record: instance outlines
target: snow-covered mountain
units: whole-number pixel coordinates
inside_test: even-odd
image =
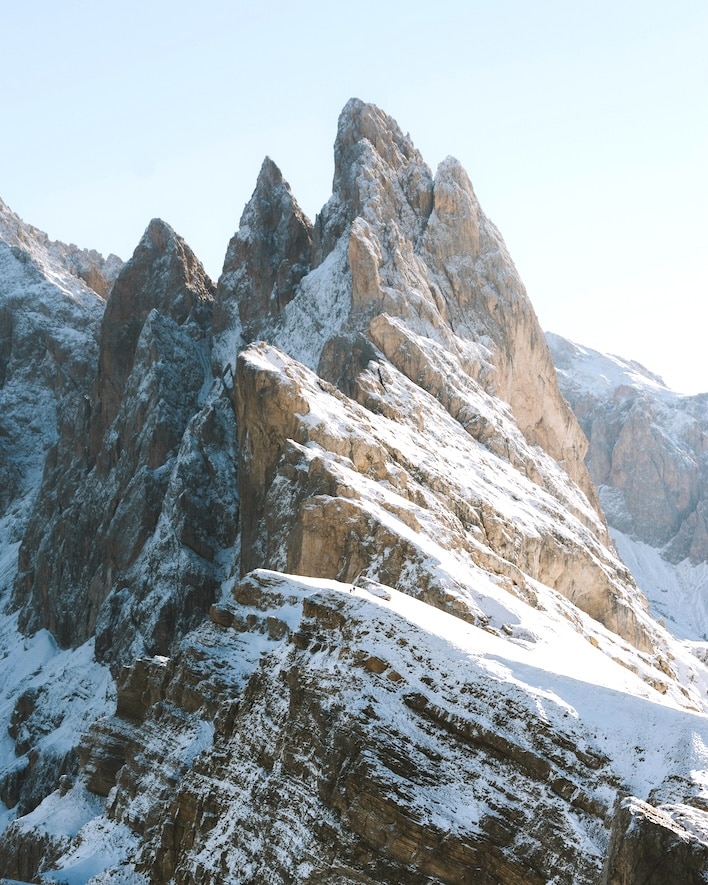
[[[662,380],[641,365],[583,347],[555,335],[548,335],[562,391],[574,410],[590,443],[586,460],[591,477],[597,485],[617,548],[650,602],[655,616],[664,620],[675,635],[688,639],[705,640],[708,636],[708,394],[685,396],[669,390]]]
[[[409,137],[379,108],[352,99],[339,117],[332,196],[313,223],[304,216],[277,166],[266,158],[215,287],[183,240],[162,221],[153,221],[104,302],[90,295],[91,325],[55,298],[43,312],[57,336],[90,327],[91,343],[77,345],[83,369],[35,460],[44,474],[26,472],[23,511],[5,510],[15,532],[2,539],[4,614],[0,793],[6,830],[0,838],[0,871],[16,879],[80,883],[391,882],[568,882],[696,881],[708,867],[708,675],[703,644],[683,644],[651,617],[646,600],[616,553],[586,463],[587,440],[558,387],[550,351],[500,234],[483,214],[465,171],[449,157],[433,176]],[[34,375],[16,342],[13,322],[3,391]],[[27,313],[41,297],[22,276],[7,274],[7,292]],[[37,392],[58,409],[52,372],[36,376]],[[56,282],[35,262],[41,291]]]

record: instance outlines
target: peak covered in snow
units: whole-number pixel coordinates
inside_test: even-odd
[[[553,333],[547,333],[547,339],[552,351],[557,372],[566,379],[567,383],[596,396],[611,396],[619,389],[626,387],[639,393],[645,391],[658,396],[664,391],[669,395],[674,395],[666,386],[661,378],[636,361],[624,359],[618,356],[606,354],[578,344]]]

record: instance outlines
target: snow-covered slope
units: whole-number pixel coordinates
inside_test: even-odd
[[[78,735],[97,717],[111,710],[115,695],[108,670],[93,661],[93,640],[73,651],[62,651],[47,630],[26,637],[18,631],[18,611],[7,613],[17,569],[18,550],[36,500],[46,462],[61,435],[73,435],[75,415],[82,410],[90,389],[97,359],[99,327],[105,300],[86,281],[104,292],[122,264],[114,255],[106,261],[98,254],[51,241],[39,231],[24,223],[0,200],[0,723],[0,817],[3,826],[17,814],[28,811],[56,786],[59,777],[76,771]]]
[[[0,198],[0,240],[30,257],[39,268],[43,276],[69,296],[80,302],[85,300],[87,287],[105,299],[123,264],[121,259],[113,254],[105,258],[95,250],[89,250],[51,240],[46,234],[21,219]]]
[[[699,852],[706,825],[700,807],[708,796],[708,718],[650,687],[627,667],[629,650],[590,619],[509,599],[498,606],[503,630],[474,625],[368,579],[353,585],[256,570],[234,586],[232,599],[213,609],[211,622],[190,636],[171,660],[145,661],[121,677],[117,716],[96,725],[85,740],[85,769],[88,787],[107,796],[109,817],[99,827],[94,814],[56,866],[71,882],[88,855],[97,863],[106,834],[126,826],[142,835],[141,843],[125,842],[122,855],[104,851],[104,872],[95,882],[459,882],[598,882],[605,863],[616,800],[630,793],[663,805],[679,842]],[[33,828],[52,833],[65,825],[54,796],[33,814]],[[470,580],[483,599],[495,593],[481,572]],[[198,673],[199,691],[184,691]],[[673,862],[669,851],[659,862]]]
[[[667,883],[689,880],[707,864],[708,672],[702,658],[650,618],[645,599],[616,553],[584,462],[587,441],[559,390],[547,344],[500,235],[484,215],[465,171],[449,157],[433,176],[409,138],[378,108],[353,99],[339,116],[333,194],[313,225],[305,218],[277,167],[267,159],[229,250],[216,292],[186,244],[164,222],[154,221],[113,287],[93,353],[83,414],[58,438],[15,563],[19,535],[3,560],[21,612],[7,615],[7,653],[18,673],[1,689],[10,738],[3,744],[7,806],[0,867],[9,877],[78,883],[313,883],[614,882],[651,861]],[[47,744],[107,709],[113,683],[91,657],[94,642],[98,658],[112,663],[117,681],[116,711],[92,723],[70,748],[66,771],[51,765]],[[57,726],[33,700],[36,690],[55,692],[71,663],[77,668],[66,689],[66,726]],[[29,779],[12,781],[13,763],[24,754],[53,768],[42,798]],[[39,653],[47,660],[45,676],[21,671]],[[39,631],[18,646],[16,625]]]

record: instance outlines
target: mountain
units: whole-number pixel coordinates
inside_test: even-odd
[[[97,328],[103,309],[103,298],[121,266],[121,261],[114,255],[105,260],[98,254],[49,240],[47,236],[23,222],[0,200],[0,504],[7,531],[13,539],[21,537],[48,448],[56,441],[62,416],[76,392],[86,385],[97,345]]]
[[[665,619],[675,634],[687,639],[705,639],[708,629],[708,611],[703,591],[708,577],[708,394],[685,396],[669,390],[662,380],[639,364],[582,347],[555,335],[547,336],[555,361],[561,390],[575,412],[589,442],[586,464],[599,492],[617,547],[651,602],[656,616]]]
[[[588,441],[560,391],[548,346],[501,236],[482,211],[466,172],[450,157],[432,174],[409,138],[382,110],[354,98],[339,115],[332,196],[311,224],[275,164],[266,158],[215,286],[185,242],[164,222],[154,219],[103,301],[93,295],[92,345],[81,345],[82,381],[65,404],[41,474],[28,478],[24,521],[3,544],[3,647],[8,675],[0,689],[0,713],[9,730],[2,740],[0,869],[13,879],[103,883],[338,882],[560,882],[696,881],[708,864],[706,644],[683,644],[651,617],[646,600],[615,551],[585,459]],[[45,312],[53,329],[81,327],[56,299]],[[22,277],[6,284],[28,312],[38,297]],[[35,379],[44,396],[56,396],[49,373]],[[17,360],[18,385],[31,366]]]
[[[104,260],[101,255],[49,240],[46,235],[22,221],[0,201],[0,597],[3,613],[0,622],[0,701],[1,735],[0,790],[2,826],[16,814],[39,803],[73,761],[79,731],[114,707],[116,690],[108,672],[93,660],[93,641],[81,649],[62,651],[46,630],[24,638],[17,630],[19,611],[5,613],[17,571],[18,550],[33,516],[44,470],[50,470],[61,438],[78,449],[85,443],[77,431],[87,406],[99,347],[100,322],[105,306],[104,295],[123,263],[113,255]]]

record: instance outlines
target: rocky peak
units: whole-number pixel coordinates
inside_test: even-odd
[[[131,259],[122,269],[108,298],[101,328],[101,340],[95,398],[95,409],[91,435],[91,455],[95,457],[106,429],[116,416],[134,361],[137,344],[146,319],[154,309],[181,326],[192,322],[206,333],[210,322],[215,287],[189,246],[161,219],[152,219]]]
[[[620,845],[635,825],[618,812],[615,800],[633,794],[656,808],[695,802],[695,821],[704,824],[707,671],[700,659],[652,620],[630,574],[612,549],[583,467],[584,437],[561,395],[534,312],[498,232],[483,214],[463,167],[449,157],[433,178],[407,136],[376,107],[352,100],[339,119],[334,192],[317,223],[312,270],[310,228],[276,166],[267,159],[227,255],[215,305],[219,335],[212,339],[212,285],[189,249],[165,223],[153,221],[112,291],[96,347],[47,463],[14,580],[21,630],[50,629],[59,641],[122,670],[115,717],[96,721],[76,754],[48,758],[47,745],[76,746],[78,732],[107,705],[86,707],[80,728],[58,717],[66,680],[79,707],[99,678],[77,682],[70,661],[51,678],[22,636],[6,659],[14,683],[0,694],[13,745],[0,761],[0,799],[23,810],[47,797],[32,817],[14,822],[0,841],[0,869],[28,882],[50,872],[72,881],[90,869],[96,881],[452,882],[598,882],[610,840]],[[619,871],[635,862],[621,851],[610,859]],[[0,563],[10,563],[12,550],[0,547]],[[62,832],[70,813],[76,838]],[[272,339],[243,345],[244,335]]]
[[[253,194],[242,215],[239,229],[230,241],[217,291],[218,308],[215,315],[214,329],[217,334],[236,322],[241,325],[245,342],[266,336],[273,321],[279,317],[284,307],[294,297],[298,283],[310,270],[312,246],[312,224],[299,207],[279,167],[267,156],[262,165]]]
[[[218,389],[211,395],[210,348],[214,287],[190,248],[166,223],[152,220],[131,259],[124,267],[108,299],[100,331],[99,354],[93,382],[69,431],[61,436],[21,548],[14,596],[22,606],[21,624],[25,630],[49,627],[63,647],[79,644],[97,632],[97,653],[110,661],[137,642],[165,651],[185,620],[198,620],[214,597],[216,546],[233,543],[233,513],[223,533],[212,521],[216,497],[223,496],[226,508],[235,508],[235,480],[211,494],[211,477],[219,483],[229,474],[230,438],[234,436],[230,406],[220,403]],[[177,604],[160,576],[166,567],[169,586],[193,596],[190,604]],[[216,438],[223,448],[218,479],[211,461]],[[156,591],[158,598],[151,605],[141,606],[142,599]],[[169,512],[168,527],[158,525],[162,511]],[[128,633],[122,628],[127,617],[133,625]],[[204,539],[202,526],[209,525],[210,538]]]
[[[335,173],[333,194],[316,221],[314,253],[317,270],[303,280],[296,303],[316,328],[324,325],[317,318],[329,293],[338,293],[339,302],[332,305],[331,313],[348,311],[334,335],[323,334],[320,351],[310,364],[347,390],[353,390],[354,378],[345,379],[340,362],[350,360],[352,340],[363,335],[394,365],[416,383],[426,376],[426,389],[444,401],[449,366],[431,372],[432,364],[443,354],[485,392],[509,404],[519,428],[532,445],[538,445],[560,463],[597,509],[598,503],[583,462],[587,444],[575,418],[558,390],[552,359],[530,301],[500,234],[481,210],[469,178],[459,162],[451,157],[441,163],[434,180],[420,154],[394,121],[376,107],[353,98],[341,113],[335,147]],[[420,352],[418,341],[435,341],[441,349],[425,358],[425,368],[412,355]],[[274,342],[288,350],[285,334]],[[347,292],[350,304],[342,305]]]
[[[332,196],[318,217],[315,232],[315,264],[319,264],[333,249],[338,239],[359,215],[371,222],[397,221],[415,239],[419,235],[432,208],[432,174],[408,135],[404,135],[396,122],[373,104],[367,104],[358,99],[350,99],[340,115],[334,149],[335,167]]]

